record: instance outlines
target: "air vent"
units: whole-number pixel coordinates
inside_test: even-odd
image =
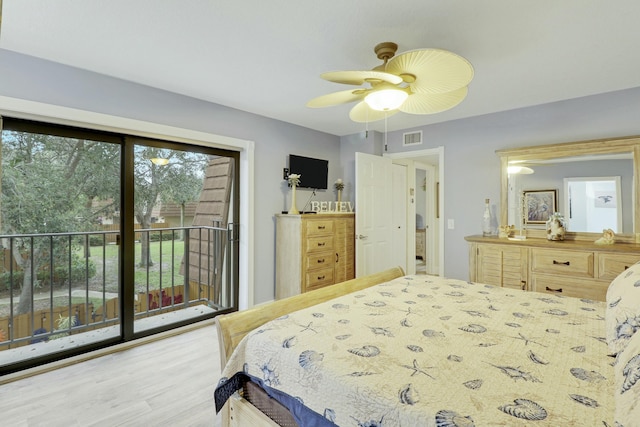
[[[422,144],[422,131],[418,131],[416,132],[404,133],[403,136],[403,146],[409,146]]]

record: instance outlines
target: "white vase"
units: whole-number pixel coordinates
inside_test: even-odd
[[[483,233],[483,236],[487,237],[492,236],[491,218],[490,205],[490,199],[485,199],[485,208],[483,216],[483,225],[482,229]]]
[[[288,212],[288,214],[297,214],[301,213],[297,210],[296,203],[296,185],[292,185],[291,206],[291,207]]]

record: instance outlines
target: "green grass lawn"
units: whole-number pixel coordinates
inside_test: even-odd
[[[180,269],[183,258],[184,250],[184,241],[175,240],[175,241],[150,242],[150,258],[154,265],[147,267],[140,267],[141,253],[141,245],[138,241],[135,245],[135,269],[134,278],[137,292],[145,292],[148,284],[149,290],[158,289],[162,283],[163,289],[175,285],[182,285],[184,278],[180,273]],[[104,247],[104,258],[109,266],[115,273],[104,272],[112,277],[117,274],[117,264],[119,250],[119,246],[115,245],[108,245]],[[92,247],[91,251],[92,259],[101,272],[103,261],[103,254],[102,247]]]

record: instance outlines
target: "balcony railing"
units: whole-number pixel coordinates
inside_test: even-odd
[[[120,252],[117,243],[120,231],[9,235],[0,236],[4,249],[0,256],[0,351],[38,343],[101,328],[112,327],[120,324]],[[185,227],[136,229],[135,284],[135,323],[163,313],[200,307],[199,313],[210,312],[232,307],[234,299],[233,257],[235,241],[232,227]]]

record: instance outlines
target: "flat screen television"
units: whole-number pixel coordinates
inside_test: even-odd
[[[328,189],[328,160],[317,159],[290,154],[289,157],[289,174],[299,174],[301,175],[299,187],[314,189]]]

